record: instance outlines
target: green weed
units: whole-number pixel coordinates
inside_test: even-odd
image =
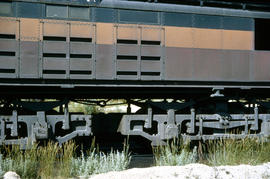
[[[0,154],[0,178],[3,177],[4,173],[8,171],[15,171],[22,178],[64,178],[80,176],[89,176],[93,174],[103,173],[110,171],[117,171],[126,169],[129,164],[131,156],[128,152],[128,148],[127,144],[122,152],[116,151],[112,151],[107,154],[100,152],[96,151],[96,149],[92,149],[86,156],[82,152],[80,156],[76,157],[75,152],[76,146],[74,142],[70,142],[64,143],[61,147],[56,143],[48,142],[46,146],[39,146],[36,144],[33,145],[31,149],[23,151],[16,145],[12,146],[4,147],[3,154]]]
[[[188,141],[185,145],[182,141],[178,141],[174,140],[172,142],[168,142],[166,146],[159,146],[155,148],[153,148],[153,151],[155,159],[155,165],[158,166],[179,166],[191,163],[195,163],[197,160],[198,156],[197,151],[197,147],[195,146],[191,151],[189,142]]]
[[[103,173],[111,171],[118,171],[125,170],[128,166],[130,162],[131,158],[131,157],[128,151],[128,146],[125,141],[124,148],[123,152],[115,151],[111,150],[111,152],[107,154],[103,153],[104,152],[99,152],[94,149],[93,150],[88,152],[88,155],[85,156],[83,152],[82,152],[80,157],[76,158],[73,158],[72,163],[72,167],[70,175],[73,176],[89,176],[95,174]]]
[[[206,158],[209,164],[214,166],[221,165],[233,165],[246,164],[255,165],[270,161],[270,143],[265,140],[261,138],[245,138],[243,139],[222,139],[214,141],[211,141],[207,144],[205,146],[206,154],[207,152]]]

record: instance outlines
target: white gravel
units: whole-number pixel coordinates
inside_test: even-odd
[[[5,173],[3,177],[3,179],[20,179],[20,176],[14,172],[10,171],[9,171]]]
[[[141,168],[137,168],[129,169],[124,171],[116,172],[111,172],[92,176],[91,179],[107,179],[105,178],[114,179],[171,179],[169,178],[176,179],[213,179],[211,178],[220,179],[270,179],[270,162],[260,165],[256,166],[244,165],[232,166],[228,166],[210,167],[206,165],[200,164],[191,164],[183,166],[167,166],[159,167]]]
[[[93,176],[89,179],[270,179],[270,162],[260,165],[256,166],[244,165],[232,166],[228,166],[210,167],[206,165],[200,164],[191,164],[183,166],[170,166],[143,168],[135,168],[123,171],[117,172],[110,172]],[[21,179],[15,172],[8,172],[4,175],[4,179]],[[84,177],[78,177],[81,178],[86,178]]]

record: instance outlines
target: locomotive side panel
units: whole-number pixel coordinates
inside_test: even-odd
[[[20,78],[38,78],[38,71],[40,60],[39,55],[39,51],[40,31],[40,23],[38,19],[21,18],[19,21],[20,23],[20,52]]]
[[[172,19],[182,17],[178,14],[165,14],[165,21],[168,15],[171,19],[168,21],[169,25],[173,26],[179,25],[176,27],[165,27],[166,31],[166,48],[167,52],[166,65],[166,70],[167,80],[175,80],[180,79],[184,80],[205,81],[241,81],[250,80],[249,75],[249,68],[250,70],[249,62],[250,56],[253,50],[254,37],[253,36],[253,20],[248,18],[224,17],[204,15],[184,15],[188,18],[191,19],[189,23],[184,21],[184,23],[180,24],[175,20],[174,22]],[[188,49],[182,51],[187,51],[190,47],[188,62],[180,60],[182,54],[177,53],[177,48],[179,52],[182,47]],[[179,66],[179,68],[184,69],[185,73],[189,78],[183,79],[182,73],[178,71],[176,72],[170,69],[176,66]],[[239,67],[239,60],[245,58],[245,61]],[[174,56],[170,55],[173,51],[175,49]],[[240,22],[237,26],[236,22]],[[180,27],[185,25],[187,27]],[[182,55],[186,56],[188,55],[184,54]],[[190,64],[187,66],[184,64]]]
[[[140,40],[140,29],[135,26],[126,24],[128,25],[120,25],[116,26],[116,71],[117,79],[122,80],[134,80],[138,79],[138,70],[140,66],[139,59],[138,59],[140,55],[140,48],[138,44]]]
[[[96,27],[95,25],[91,23],[81,22],[74,22],[70,24],[70,62],[69,67],[70,65],[69,71],[70,69],[70,79],[91,79],[95,78],[95,60],[96,54],[95,56],[96,46],[95,48],[96,37],[95,32],[96,34]]]
[[[0,77],[5,78],[21,78],[68,79],[126,80],[159,81],[209,81],[213,82],[222,81],[234,82],[263,81],[270,80],[266,71],[258,70],[258,66],[264,67],[265,61],[260,59],[264,59],[268,52],[254,52],[254,19],[247,17],[236,17],[168,12],[161,12],[102,8],[78,7],[63,5],[52,5],[48,4],[13,2],[11,8],[15,7],[16,11],[10,9],[5,16],[14,16],[18,17],[1,17],[1,64]],[[28,13],[29,8],[34,9]]]
[[[270,75],[269,71],[270,67],[270,52],[268,51],[255,51],[253,55],[252,63],[254,67],[252,70],[252,77],[254,81],[269,81],[270,79]]]
[[[114,57],[115,49],[113,45],[115,41],[115,35],[114,28],[113,24],[109,23],[97,23],[97,29],[96,33],[97,41],[97,46],[96,55],[97,53],[96,62],[96,78],[99,79],[114,79],[115,77],[115,59]]]
[[[18,39],[20,38],[19,26],[19,22],[14,18],[0,18],[0,70],[0,77],[5,78],[14,78],[18,77],[19,71],[19,43]]]

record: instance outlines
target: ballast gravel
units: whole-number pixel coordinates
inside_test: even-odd
[[[183,166],[164,166],[145,168],[135,168],[117,172],[110,172],[102,174],[92,176],[91,179],[107,179],[105,178],[112,179],[213,179],[270,179],[270,162],[260,165],[254,166],[248,165],[228,166],[224,166],[212,167],[202,164],[190,164]]]

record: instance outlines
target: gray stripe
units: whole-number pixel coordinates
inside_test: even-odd
[[[254,30],[254,20],[249,18],[235,17],[223,17],[223,29],[232,30],[247,30],[251,31]]]
[[[116,20],[116,11],[114,9],[104,8],[95,8],[95,21],[98,22],[115,22]]]
[[[201,28],[208,28],[217,29],[221,29],[221,21],[222,17],[221,16],[199,15],[195,15],[194,18],[194,27]]]
[[[42,16],[42,4],[36,3],[30,3],[22,2],[18,2],[16,6],[17,14],[18,17],[36,18],[41,18]]]
[[[182,13],[170,12],[158,12],[162,10],[163,4],[159,4],[132,2],[125,2],[125,7],[132,8],[136,6],[137,10],[142,4],[147,5],[144,7],[156,7],[155,12],[151,11],[134,10],[112,9],[113,8],[117,8],[122,6],[122,1],[104,0],[101,6],[108,6],[108,2],[111,2],[110,6],[111,8],[91,8],[90,12],[91,14],[90,19],[76,19],[64,18],[64,19],[80,21],[90,21],[112,23],[120,23],[143,24],[150,24],[171,26],[204,28],[217,29],[242,30],[246,30],[250,31],[254,30],[254,20],[249,18],[241,17],[224,16],[210,15],[214,9],[218,10],[217,13],[221,14],[230,9],[213,8],[199,7],[178,5],[174,5],[174,9],[170,9],[171,11],[185,9],[195,13],[194,8],[201,11],[208,9],[207,15],[203,14]],[[12,4],[16,4],[17,17],[40,18],[46,18],[44,13],[45,9],[45,4],[35,3],[17,2]],[[237,10],[230,10],[235,13],[241,12],[243,14],[240,16],[248,15],[249,11]],[[262,13],[270,16],[269,13]]]
[[[263,12],[243,10],[232,9],[226,8],[206,7],[194,6],[184,5],[166,4],[154,3],[138,2],[134,2],[123,0],[99,0],[87,2],[86,0],[80,0],[72,1],[72,3],[71,4],[69,0],[57,0],[59,1],[51,0],[19,0],[17,1],[32,2],[46,3],[63,4],[68,4],[86,6],[94,6],[114,8],[130,9],[145,10],[153,11],[174,12],[190,13],[199,14],[217,15],[226,16],[237,16],[241,17],[260,18],[270,18],[270,13],[268,12]]]
[[[123,22],[123,23],[128,22],[126,23],[145,24],[160,24],[159,21],[159,17],[157,12],[142,11],[126,10],[119,10],[119,19],[118,19],[120,23]]]
[[[192,27],[192,16],[191,14],[179,13],[174,13],[164,12],[163,15],[163,25],[167,26],[171,26],[188,27]]]
[[[132,2],[128,1],[114,0],[103,0],[100,4],[100,6],[105,7],[116,8],[131,9],[146,10],[153,11],[174,12],[190,13],[197,14],[217,15],[226,16],[250,17],[253,18],[270,18],[270,13],[268,12],[260,12],[244,10],[240,10],[223,8],[205,7],[182,5],[165,4],[153,3]]]

